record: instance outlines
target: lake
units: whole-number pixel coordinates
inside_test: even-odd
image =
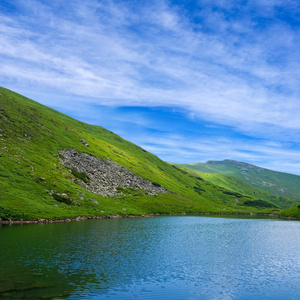
[[[95,220],[66,223],[18,225],[0,227],[0,299],[169,299],[300,299],[300,222],[271,219],[257,219],[233,217],[173,216],[163,217]]]

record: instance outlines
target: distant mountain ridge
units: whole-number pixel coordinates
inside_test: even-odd
[[[222,161],[207,161],[206,163],[180,164],[183,166],[204,173],[219,174],[228,176],[232,176],[241,180],[257,189],[273,194],[273,195],[287,197],[296,199],[300,199],[300,176],[292,174],[274,171],[260,167],[247,163],[227,159]]]

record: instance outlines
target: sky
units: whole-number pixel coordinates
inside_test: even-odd
[[[278,171],[300,174],[300,2],[296,0],[251,0],[247,1],[229,0],[170,1],[158,0],[145,1],[125,0],[71,0],[0,0],[0,85],[17,92],[87,123],[102,126],[153,153],[167,162],[180,163],[204,162],[210,160],[234,159]]]

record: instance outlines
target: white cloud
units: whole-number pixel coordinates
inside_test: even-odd
[[[299,168],[300,161],[298,150],[287,149],[286,145],[266,140],[262,141],[245,141],[240,139],[230,138],[202,138],[189,140],[189,137],[169,135],[170,136],[152,137],[146,137],[142,140],[136,140],[137,143],[147,150],[155,153],[169,162],[182,163],[204,162],[208,160],[218,160],[231,159],[241,161],[245,161],[269,169],[285,172],[295,173],[300,175]]]
[[[146,105],[164,105],[189,106],[194,110],[214,115],[223,122],[234,119],[237,124],[245,119],[241,112],[244,106],[248,112],[246,117],[252,122],[267,121],[278,125],[284,122],[276,115],[282,111],[282,105],[278,108],[278,102],[282,103],[282,96],[271,92],[267,85],[281,84],[282,80],[281,70],[267,64],[262,54],[264,47],[246,45],[240,48],[236,48],[219,36],[211,36],[205,33],[195,33],[186,21],[181,23],[178,14],[165,5],[154,6],[154,15],[147,16],[148,11],[138,11],[142,14],[137,21],[129,24],[124,15],[128,14],[127,19],[136,19],[136,14],[109,1],[108,9],[104,12],[111,17],[107,25],[100,22],[102,14],[97,18],[97,11],[95,7],[88,7],[81,4],[77,8],[82,20],[81,24],[54,16],[50,17],[54,32],[47,33],[50,42],[37,43],[28,33],[24,40],[24,30],[16,31],[22,24],[15,23],[13,34],[4,27],[1,52],[6,56],[22,62],[19,68],[21,74],[27,72],[28,80],[40,82],[45,86],[50,85],[64,91],[79,95],[99,98],[106,104],[104,99],[109,98],[109,103],[119,104],[125,97],[128,105],[140,105],[141,101]],[[144,31],[150,36],[143,37],[126,28],[131,25],[144,26],[156,24],[159,28],[150,28]],[[32,62],[39,71],[40,77],[27,70],[33,67]],[[48,9],[42,8],[36,13],[43,16]],[[249,75],[256,77],[255,83],[249,82]],[[259,114],[263,109],[268,114],[263,117]],[[288,74],[287,82],[296,74]],[[264,86],[259,80],[267,81]],[[13,75],[9,73],[4,75],[10,77]],[[141,20],[146,17],[147,23]],[[95,23],[91,24],[91,18]],[[243,72],[242,76],[237,72]]]
[[[32,0],[23,1],[19,0],[13,4],[22,12],[13,14],[0,12],[0,59],[2,84],[15,90],[39,90],[41,101],[46,102],[48,92],[62,101],[58,106],[65,107],[70,105],[70,94],[82,103],[115,106],[165,106],[187,109],[194,120],[205,119],[215,123],[232,126],[238,131],[257,137],[296,141],[300,136],[300,120],[297,116],[300,111],[300,61],[299,30],[276,13],[279,6],[293,16],[298,10],[296,1],[249,1],[243,6],[233,1],[200,1],[204,7],[195,9],[192,13],[183,8],[164,1],[156,1],[136,5],[130,2],[114,1],[74,1],[67,3],[59,1],[44,2]],[[191,151],[212,151],[217,142],[211,147],[204,144],[198,150],[190,144]],[[247,154],[236,148],[231,154],[244,158]],[[291,153],[278,152],[278,156]],[[220,154],[224,150],[219,143]],[[263,152],[272,151],[271,146]],[[265,17],[265,23],[258,21]],[[229,145],[226,153],[230,156]]]

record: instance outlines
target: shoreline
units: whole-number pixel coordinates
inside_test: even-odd
[[[80,221],[100,219],[113,219],[134,218],[145,218],[159,216],[227,216],[243,216],[264,217],[268,217],[281,219],[288,220],[300,220],[300,218],[290,216],[290,217],[286,216],[282,216],[274,214],[258,213],[246,213],[224,212],[205,212],[201,213],[165,213],[138,215],[119,215],[97,216],[89,216],[72,218],[54,219],[49,219],[27,220],[0,220],[0,225],[35,224],[43,224],[60,223]]]

